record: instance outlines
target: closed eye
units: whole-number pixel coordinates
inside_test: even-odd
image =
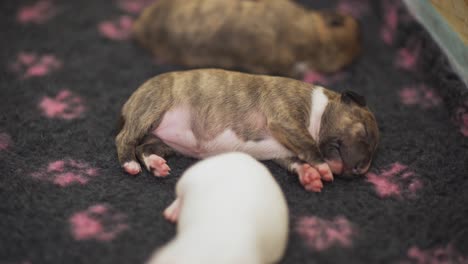
[[[338,148],[336,149],[340,148],[340,147],[342,143],[340,139],[336,138],[333,138],[328,141],[329,146],[333,148]]]
[[[337,151],[341,156],[340,150],[341,146],[341,141],[336,141],[331,143],[330,142],[330,147]]]

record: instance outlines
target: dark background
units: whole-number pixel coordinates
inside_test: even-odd
[[[145,172],[136,177],[126,175],[118,165],[113,139],[120,108],[133,91],[145,80],[160,73],[185,68],[173,65],[158,65],[148,53],[130,40],[117,41],[101,36],[97,25],[104,20],[111,20],[128,13],[119,8],[116,1],[54,1],[59,10],[56,15],[42,24],[19,24],[15,18],[20,7],[36,3],[32,1],[1,0],[0,8],[0,132],[10,135],[10,145],[0,152],[0,263],[132,263],[143,263],[155,249],[170,240],[175,232],[175,227],[163,219],[161,213],[174,197],[174,186],[182,172],[196,160],[177,156],[167,159],[173,171],[167,179],[156,178]],[[407,165],[424,184],[414,197],[403,193],[402,197],[380,197],[365,177],[352,180],[337,179],[331,184],[326,184],[322,193],[310,193],[304,190],[296,177],[270,162],[266,162],[285,193],[290,209],[291,228],[289,244],[283,263],[398,263],[405,261],[428,263],[407,256],[408,249],[414,246],[427,251],[451,246],[454,250],[439,258],[448,258],[450,263],[462,262],[468,254],[468,174],[468,139],[459,132],[457,113],[467,97],[467,89],[453,73],[444,56],[422,27],[410,18],[399,22],[394,43],[388,46],[379,38],[386,11],[380,1],[369,1],[369,11],[360,18],[363,32],[364,52],[356,62],[345,70],[346,77],[327,86],[335,90],[352,89],[366,96],[369,106],[378,118],[382,140],[370,172],[377,173],[397,162]],[[69,217],[76,212],[101,202],[126,215],[129,228],[107,243],[95,240],[76,241],[70,234]],[[342,215],[352,223],[357,231],[349,248],[337,246],[318,252],[310,248],[296,231],[297,221],[305,216],[314,216],[329,220]],[[35,179],[30,174],[47,166],[49,162],[66,158],[83,161],[99,169],[99,174],[85,185],[75,184],[62,188],[49,182]],[[81,117],[71,120],[47,119],[37,106],[43,96],[53,97],[65,87],[84,98],[87,111]],[[54,54],[63,61],[63,68],[42,77],[23,78],[9,67],[20,51]],[[398,94],[402,86],[421,83],[431,86],[442,100],[440,105],[430,108],[402,104]],[[416,71],[405,71],[395,67],[394,62],[398,50],[406,45],[408,39],[416,39],[422,45]],[[336,1],[305,1],[298,1],[310,8],[335,8]],[[398,12],[402,16],[409,16],[401,5]]]

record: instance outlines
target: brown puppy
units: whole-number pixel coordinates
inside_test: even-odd
[[[194,67],[215,67],[228,69],[239,68],[255,73],[266,74],[279,74],[294,77],[300,76],[306,71],[310,69],[326,72],[333,72],[350,63],[360,51],[359,25],[352,17],[331,12],[320,12],[307,10],[289,0],[159,0],[154,4],[146,9],[134,24],[134,34],[136,39],[162,61]]]
[[[122,128],[116,139],[117,151],[120,163],[129,174],[136,174],[142,171],[137,159],[157,176],[166,176],[170,169],[163,158],[174,151],[197,158],[202,158],[230,151],[238,151],[245,152],[260,160],[273,159],[290,170],[298,173],[301,182],[307,190],[319,191],[323,188],[322,180],[331,181],[333,177],[332,173],[348,175],[365,173],[368,169],[377,145],[379,134],[375,118],[366,106],[364,99],[353,92],[337,93],[324,88],[288,78],[249,74],[213,69],[205,69],[167,73],[157,76],[147,81],[133,93],[122,109]]]

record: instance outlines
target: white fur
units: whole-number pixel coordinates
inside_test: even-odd
[[[145,165],[145,166],[149,172],[150,170],[151,172],[150,164],[150,160],[149,156],[143,155],[142,155],[143,157],[143,161]]]
[[[274,263],[279,261],[284,253],[288,236],[288,210],[284,196],[275,180],[266,168],[260,163],[248,155],[240,153],[229,153],[209,158],[200,162],[186,171],[177,184],[176,190],[180,206],[176,237],[151,257],[148,264],[178,263],[235,264]]]
[[[137,171],[141,171],[141,169],[140,164],[135,161],[131,161],[129,162],[125,162],[123,166],[125,168],[131,170]]]
[[[315,88],[312,92],[311,97],[312,95],[312,103],[310,117],[309,131],[316,142],[320,141],[319,140],[319,135],[322,117],[326,107],[328,104],[328,97],[324,94],[323,90],[324,88],[320,86],[315,86]]]

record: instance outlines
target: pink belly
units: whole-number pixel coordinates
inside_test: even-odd
[[[169,111],[165,114],[161,123],[152,133],[160,138],[163,142],[175,150],[185,155],[197,158],[202,158],[232,151],[239,151],[247,153],[258,159],[267,160],[267,159],[282,158],[292,156],[292,153],[285,148],[272,138],[266,138],[260,141],[242,141],[232,130],[228,129],[224,131],[211,140],[206,140],[202,141],[195,138],[194,134],[191,128],[191,118],[190,111],[186,108],[180,106]]]
[[[176,108],[166,112],[161,123],[152,133],[162,140],[164,143],[182,154],[194,157],[199,157],[199,150],[197,146],[197,142],[190,126],[190,113],[188,109],[180,107],[181,108]]]

